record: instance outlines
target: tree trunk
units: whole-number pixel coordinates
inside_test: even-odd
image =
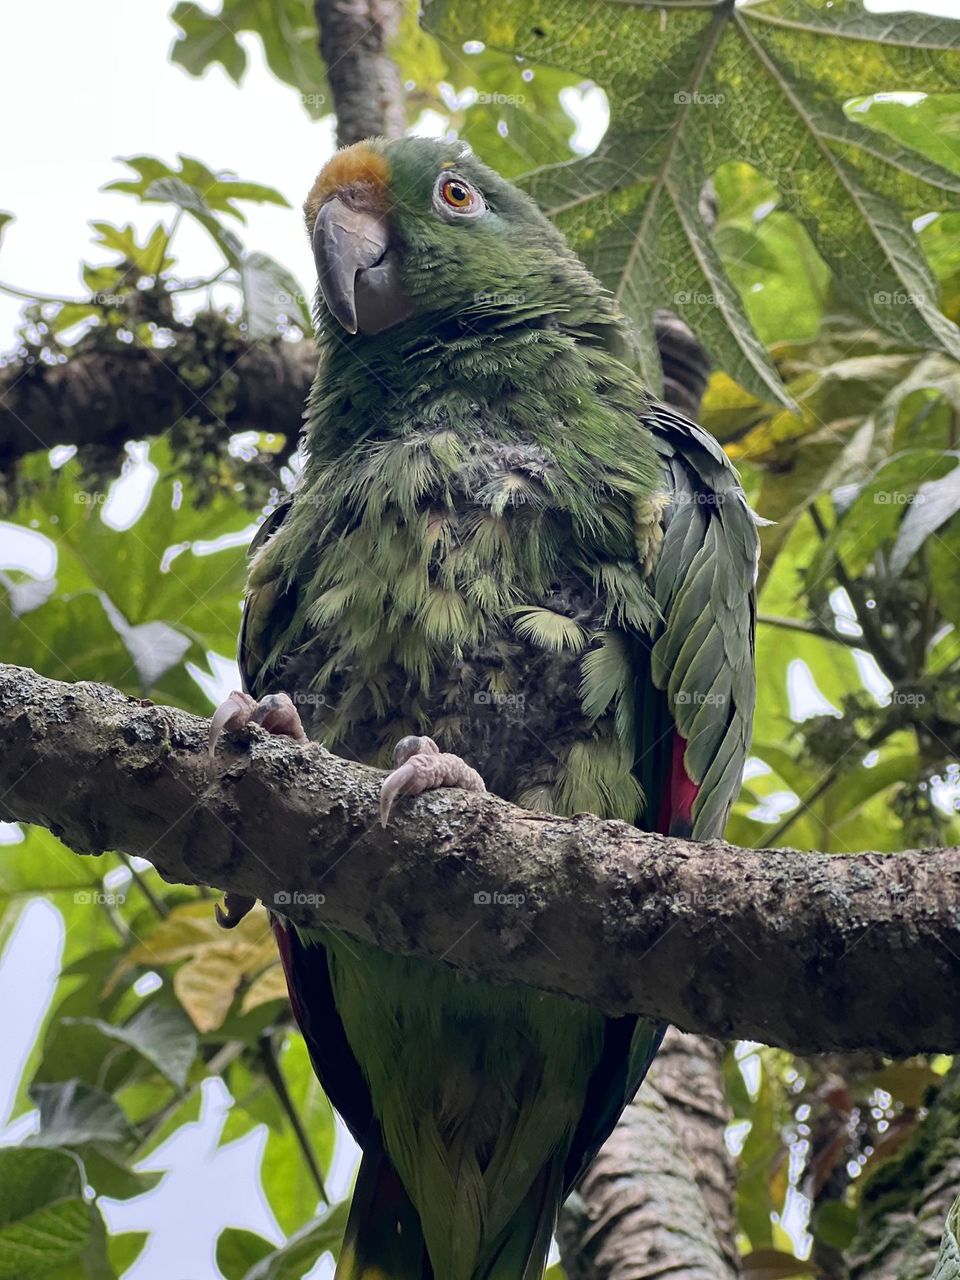
[[[327,75],[337,116],[337,139],[341,147],[375,135],[400,136],[406,127],[403,90],[398,69],[388,50],[399,24],[402,7],[393,0],[315,0],[315,13],[319,30],[319,48],[327,67]]]
[[[879,1167],[864,1188],[859,1233],[849,1251],[850,1280],[929,1280],[937,1258],[945,1219],[960,1190],[960,1061],[956,1061],[926,1116],[899,1152]]]

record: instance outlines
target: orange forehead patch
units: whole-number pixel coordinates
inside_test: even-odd
[[[304,203],[304,211],[307,222],[308,231],[312,231],[314,221],[321,204],[332,193],[349,186],[366,186],[383,200],[389,179],[389,166],[384,155],[370,146],[368,142],[359,142],[340,150],[333,156],[319,173]]]

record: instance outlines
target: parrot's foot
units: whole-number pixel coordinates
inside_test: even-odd
[[[218,739],[223,732],[242,728],[251,723],[257,723],[269,733],[290,737],[297,741],[307,741],[307,736],[295,706],[290,698],[284,693],[268,695],[258,701],[244,692],[234,691],[215,711],[210,724],[208,746],[210,756],[214,755]],[[235,928],[256,903],[256,899],[247,895],[228,892],[224,895],[224,905],[215,904],[215,914],[218,924],[225,929]]]
[[[269,733],[289,737],[297,741],[306,742],[307,738],[297,708],[286,693],[268,695],[258,701],[246,693],[235,690],[215,711],[210,724],[208,745],[209,753],[213,756],[221,733],[246,727],[250,723],[257,723]]]
[[[482,777],[459,756],[442,752],[431,737],[408,736],[400,740],[394,748],[394,768],[383,781],[380,794],[380,819],[382,827],[387,825],[393,804],[398,796],[415,796],[434,789],[453,787],[479,792],[486,790]]]

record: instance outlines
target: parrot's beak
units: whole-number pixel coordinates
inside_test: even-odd
[[[403,289],[396,251],[390,247],[387,220],[384,214],[353,207],[338,196],[331,196],[320,208],[314,225],[313,247],[320,289],[327,306],[340,325],[349,333],[377,334],[408,317],[414,310]]]

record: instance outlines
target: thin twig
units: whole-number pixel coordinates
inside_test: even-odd
[[[275,1093],[291,1125],[304,1159],[317,1187],[320,1197],[326,1205],[330,1203],[327,1193],[322,1172],[310,1139],[297,1112],[275,1053],[272,1034],[268,1032],[261,1036],[258,1045],[258,1052],[262,1062],[265,1074]]]

